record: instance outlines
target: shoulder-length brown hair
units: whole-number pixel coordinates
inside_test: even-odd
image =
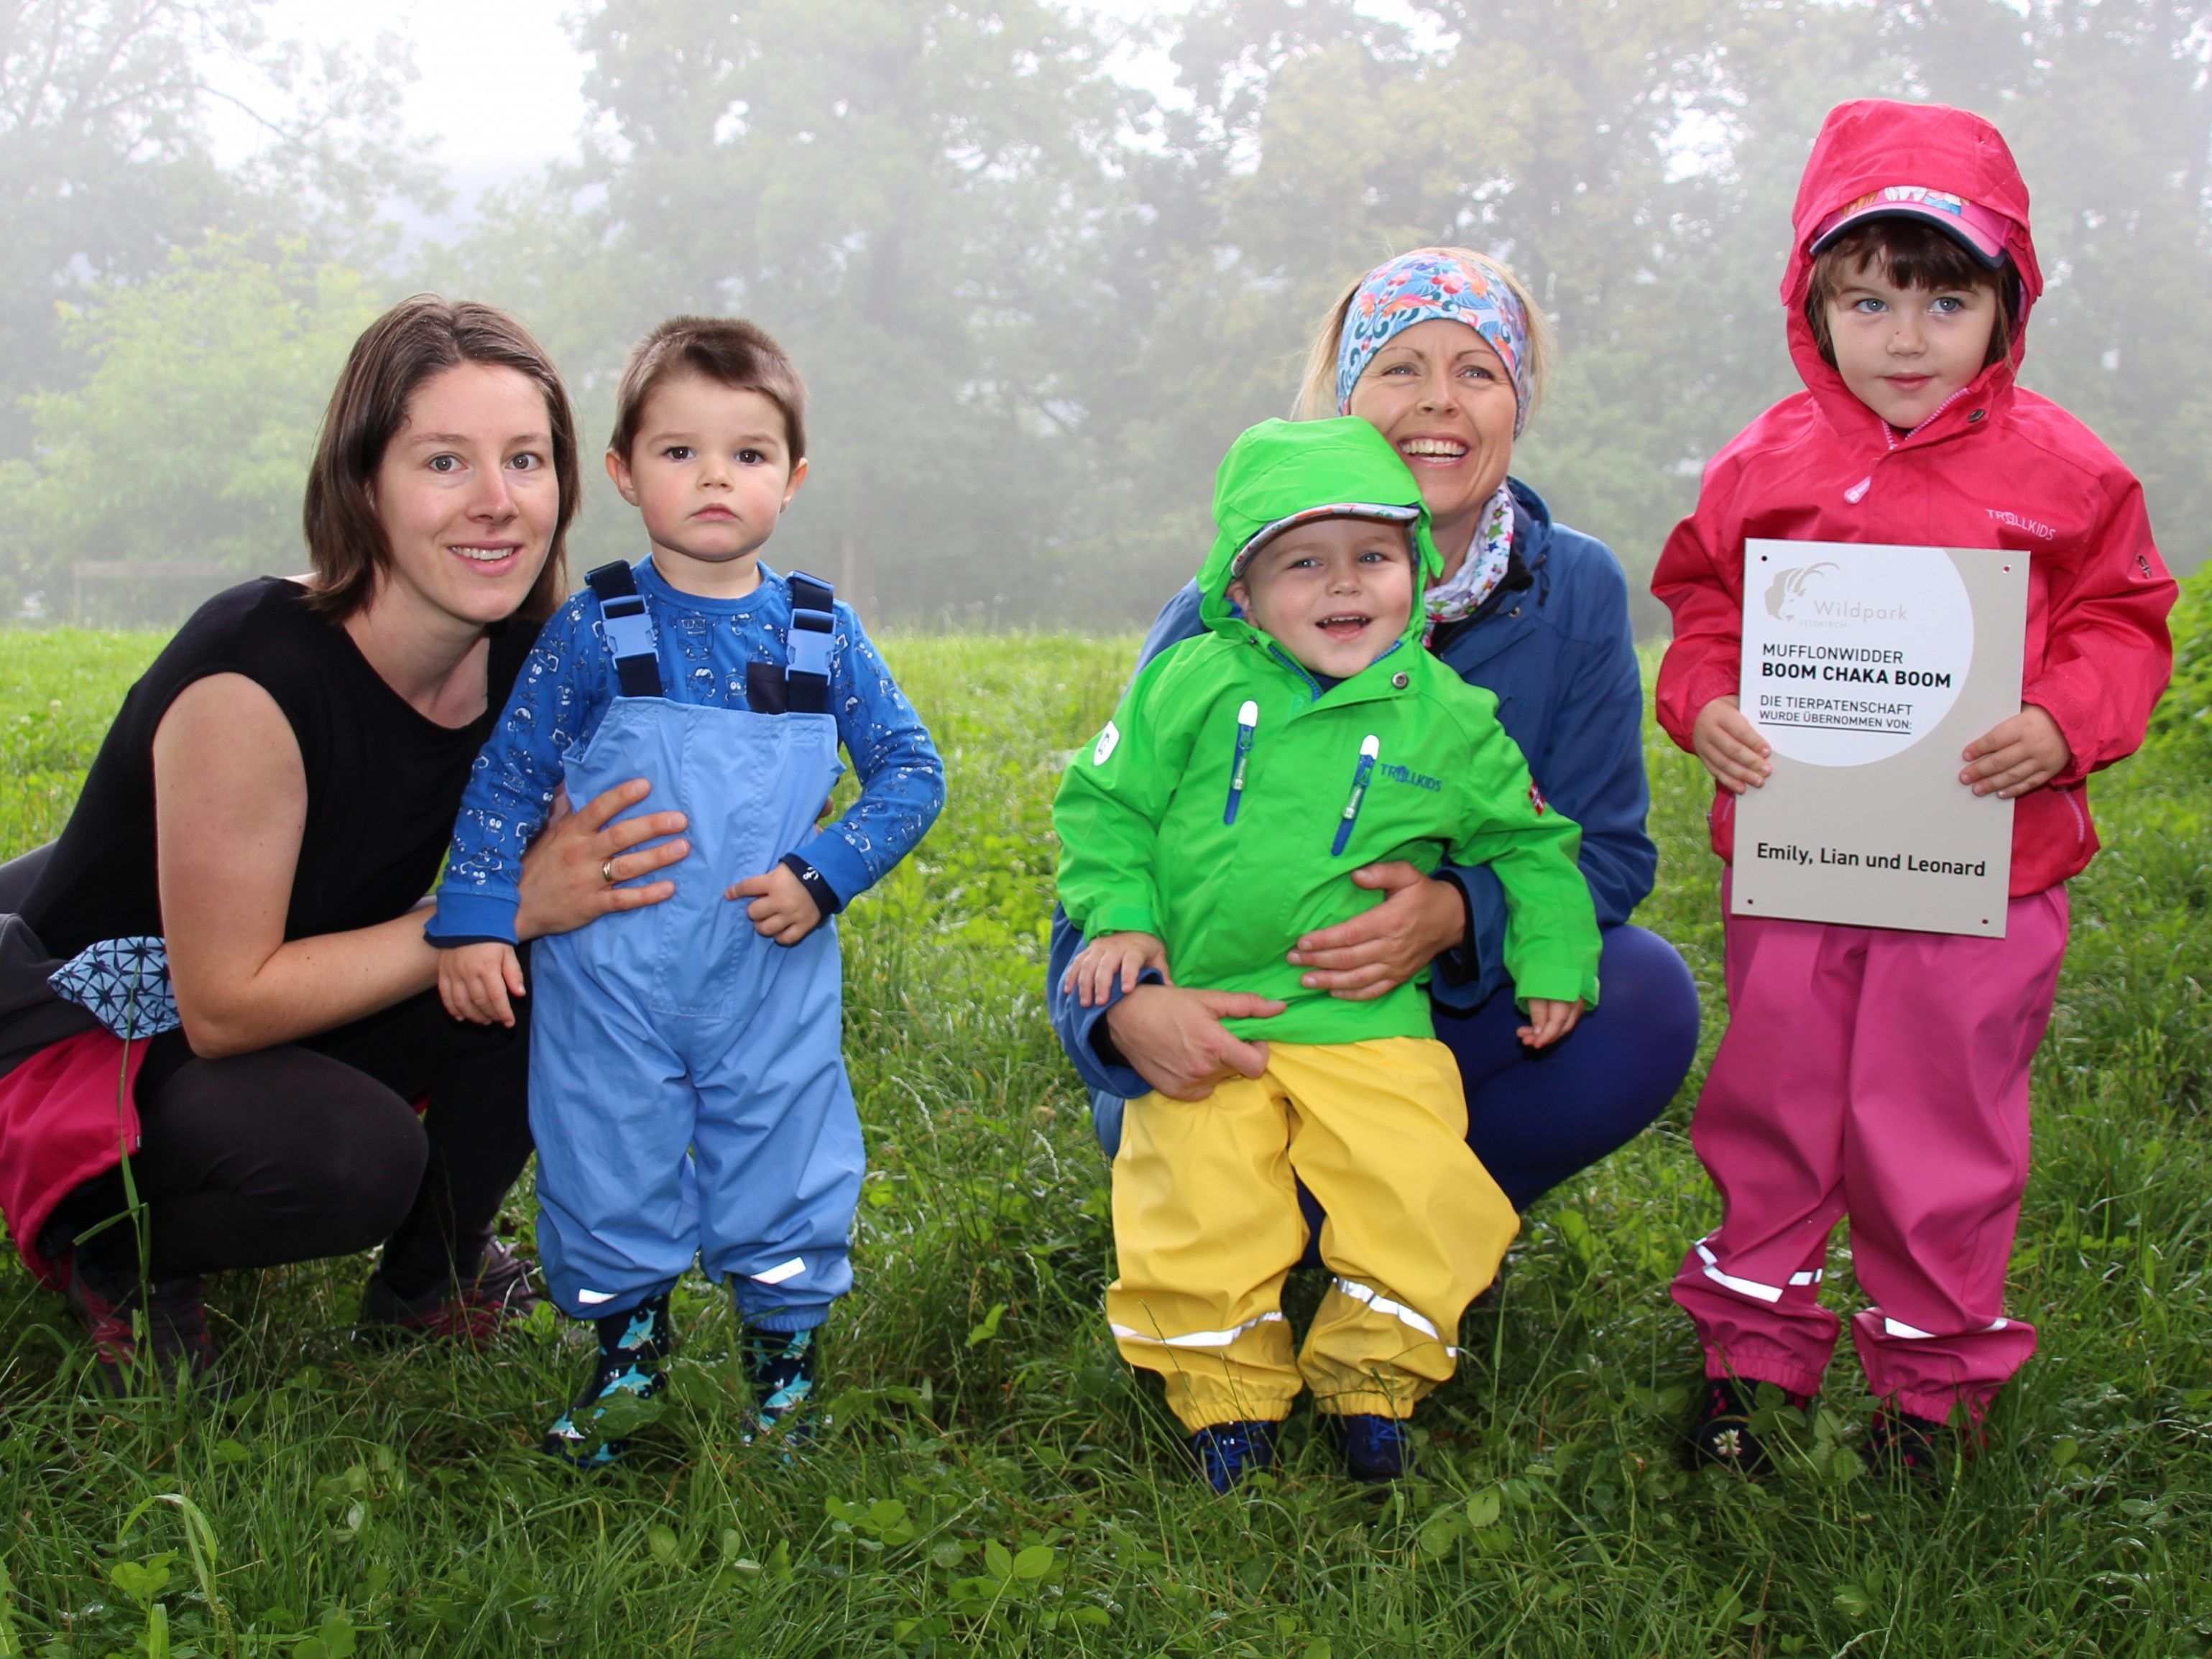
[[[469,362],[512,368],[533,382],[544,396],[557,488],[557,514],[544,567],[519,611],[528,621],[549,617],[568,589],[565,538],[579,506],[580,484],[574,415],[565,390],[545,351],[515,318],[487,305],[420,294],[396,305],[369,325],[355,343],[326,409],[305,493],[302,522],[315,579],[312,604],[337,620],[353,615],[369,603],[392,558],[389,540],[374,501],[372,487],[389,444],[404,425],[410,400],[421,384],[445,370]]]

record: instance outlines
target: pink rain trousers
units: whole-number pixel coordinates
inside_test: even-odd
[[[1694,1114],[1692,1145],[1723,1199],[1723,1225],[1690,1249],[1672,1291],[1698,1328],[1709,1376],[1770,1382],[1796,1394],[1818,1392],[1841,1324],[1817,1299],[1829,1238],[1839,1217],[1850,1216],[1852,1267],[1873,1306],[1853,1319],[1854,1339],[1874,1395],[1915,1414],[1942,1421],[1961,1402],[1972,1418],[2034,1350],[2034,1328],[2003,1316],[2004,1279],[2029,1167],[2029,1068],[2051,1012],[2067,934],[2069,902],[2063,885],[2009,901],[2007,938],[1999,939],[1729,915],[1724,936],[1730,1022]]]

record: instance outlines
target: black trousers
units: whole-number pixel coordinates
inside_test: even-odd
[[[355,1254],[384,1243],[384,1279],[401,1296],[416,1295],[474,1266],[505,1197],[532,1152],[526,1094],[527,1002],[519,1003],[515,1029],[475,1026],[447,1017],[434,992],[307,1041],[222,1060],[194,1058],[179,1031],[153,1040],[135,1089],[143,1137],[131,1167],[149,1234],[150,1273],[158,1279]],[[72,1237],[125,1209],[120,1170],[90,1180],[64,1200],[52,1224]],[[138,1243],[128,1224],[106,1226],[86,1248],[101,1261],[135,1262]]]

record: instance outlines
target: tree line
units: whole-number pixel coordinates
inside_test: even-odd
[[[629,342],[671,312],[742,313],[780,336],[810,381],[815,474],[778,538],[776,556],[826,574],[884,620],[1117,625],[1143,621],[1203,554],[1212,465],[1237,429],[1288,407],[1312,325],[1348,278],[1394,250],[1450,241],[1493,251],[1525,275],[1559,326],[1561,368],[1514,465],[1564,520],[1607,539],[1640,578],[1716,447],[1795,381],[1777,299],[1796,177],[1822,113],[1849,96],[1918,97],[1977,108],[2004,129],[2029,179],[2049,292],[2030,329],[2025,380],[2083,417],[2145,479],[2163,546],[2185,569],[2211,551],[2212,5],[2173,0],[1407,0],[1383,18],[1342,0],[1204,0],[1133,44],[1172,66],[1172,86],[1127,72],[1132,41],[1058,0],[596,0],[574,19],[589,108],[580,157],[494,196],[449,237],[404,247],[394,209],[435,206],[440,185],[397,125],[398,57],[302,57],[261,33],[258,0],[0,0],[0,183],[12,205],[0,261],[0,610],[54,611],[79,562],[211,562],[243,571],[298,568],[298,485],[326,388],[352,333],[391,299],[424,286],[508,306],[539,332],[564,369],[594,447]],[[248,165],[217,167],[208,133],[211,52],[258,75],[269,143]],[[597,488],[574,539],[580,563],[636,550],[630,519]]]

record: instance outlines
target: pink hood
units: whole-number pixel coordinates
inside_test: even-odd
[[[1838,210],[1887,185],[1920,185],[1955,194],[2003,216],[2010,226],[2005,249],[2021,281],[2008,360],[1990,366],[1954,401],[2000,413],[2008,402],[2024,348],[2027,319],[2044,288],[2030,231],[2028,190],[2002,135],[1981,116],[1947,106],[1870,99],[1844,103],[1831,111],[1814,143],[1793,211],[1794,240],[1781,289],[1790,348],[1799,373],[1832,424],[1846,432],[1871,428],[1878,418],[1846,389],[1838,373],[1821,358],[1803,310],[1814,262],[1808,249],[1823,221]]]

